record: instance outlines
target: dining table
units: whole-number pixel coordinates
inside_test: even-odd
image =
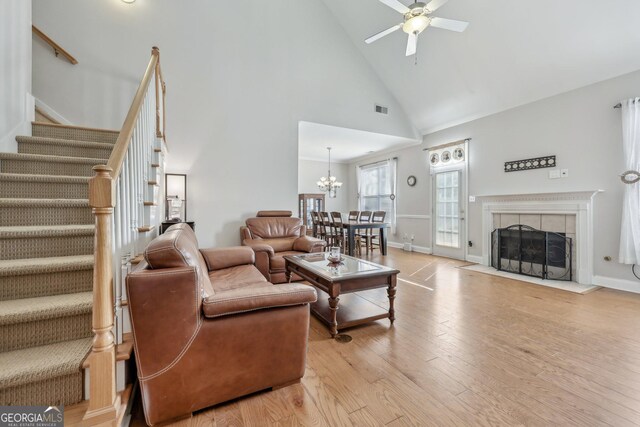
[[[343,228],[347,231],[348,245],[348,255],[354,256],[355,239],[356,231],[361,230],[378,229],[381,254],[383,255],[387,255],[387,234],[386,232],[390,225],[389,223],[381,222],[382,223],[371,222],[349,221],[343,222]]]

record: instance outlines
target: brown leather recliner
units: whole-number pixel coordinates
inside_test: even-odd
[[[306,227],[299,218],[292,218],[292,211],[259,211],[256,217],[247,219],[246,225],[240,228],[242,244],[251,247],[255,252],[256,266],[262,273],[267,280],[274,284],[287,282],[284,256],[314,252],[323,252],[327,242],[306,235]],[[295,273],[291,280],[302,280]]]
[[[150,425],[184,416],[203,408],[261,390],[298,381],[304,375],[309,323],[309,303],[316,300],[315,289],[299,284],[272,286],[254,266],[255,256],[251,248],[241,247],[199,250],[195,236],[189,225],[177,224],[151,242],[144,252],[145,260],[143,268],[127,276],[127,290],[138,372],[146,421]]]

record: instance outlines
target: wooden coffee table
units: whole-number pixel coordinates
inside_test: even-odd
[[[318,300],[310,306],[313,314],[329,327],[332,337],[336,337],[338,330],[385,318],[389,318],[392,325],[395,319],[394,302],[396,291],[396,277],[399,271],[391,268],[349,256],[343,255],[341,263],[332,263],[327,260],[328,253],[323,252],[299,255],[289,255],[284,257],[287,277],[290,282],[292,273],[299,275],[318,290]],[[377,288],[387,288],[389,304],[388,310],[354,293]]]

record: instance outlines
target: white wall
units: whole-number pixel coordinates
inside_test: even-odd
[[[623,170],[621,119],[620,110],[611,108],[622,99],[640,95],[640,71],[602,82],[424,136],[424,146],[430,146],[471,137],[469,148],[469,195],[482,195],[589,190],[601,189],[605,192],[595,197],[595,275],[607,278],[633,280],[629,267],[617,264],[623,187],[618,176]],[[541,155],[557,155],[558,168],[569,168],[569,178],[548,180],[549,169],[507,173],[503,172],[504,161],[524,159]],[[481,203],[472,203],[469,207],[469,239],[475,244],[468,252],[472,255],[481,255]],[[617,283],[621,286],[640,290],[640,281]],[[606,279],[606,285],[617,286],[615,281]],[[612,256],[613,262],[603,261],[604,256]]]
[[[198,0],[138,0],[130,6],[116,0],[97,2],[78,0],[35,0],[34,5],[34,22],[50,33],[76,56],[80,64],[69,71],[34,48],[34,64],[46,66],[47,73],[36,70],[34,80],[35,95],[74,123],[111,128],[119,128],[154,44],[160,47],[162,67],[167,84],[167,135],[169,148],[168,171],[188,173],[190,219],[195,220],[198,237],[202,246],[239,244],[239,226],[259,209],[296,209],[298,189],[297,128],[300,120],[415,138],[416,132],[397,103],[327,9],[322,0],[276,0],[269,2],[251,0],[241,3]],[[390,106],[391,115],[383,118],[373,112],[375,102]]]
[[[349,167],[350,177],[349,198],[349,210],[358,210],[356,180],[356,168],[363,165],[395,157],[398,158],[397,180],[397,229],[395,235],[389,235],[389,242],[403,243],[404,234],[415,237],[413,244],[420,250],[429,250],[431,245],[431,222],[430,218],[428,170],[426,160],[426,156],[423,152],[421,146],[418,145],[369,157],[351,163]],[[407,179],[411,174],[417,178],[416,186],[410,187],[407,183]]]
[[[31,91],[32,69],[31,0],[3,0],[0,4],[0,144],[0,152],[17,152],[16,135],[31,135],[30,121],[34,118],[33,101],[30,95]]]
[[[351,184],[348,164],[332,162],[331,169],[332,175],[337,177],[338,181],[342,181],[343,185],[337,192],[336,198],[330,198],[327,193],[325,197],[325,211],[330,212],[335,211],[345,213],[349,212],[349,197]],[[317,183],[321,176],[327,176],[327,162],[299,159],[298,164],[298,193],[320,193]]]

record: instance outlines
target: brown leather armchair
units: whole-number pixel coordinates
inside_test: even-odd
[[[247,219],[246,225],[240,228],[242,244],[250,247],[254,250],[256,259],[256,266],[268,281],[275,284],[287,282],[284,256],[314,252],[323,252],[327,242],[306,235],[306,227],[299,218],[292,218],[292,211],[259,211],[256,217]],[[292,280],[302,280],[295,273]]]
[[[272,286],[254,266],[255,256],[251,248],[241,247],[199,250],[193,230],[184,224],[177,224],[151,242],[144,252],[145,260],[140,269],[127,277],[127,291],[141,393],[146,421],[150,425],[188,415],[197,410],[261,390],[298,381],[304,375],[309,323],[309,303],[316,300],[315,289],[299,284]]]

